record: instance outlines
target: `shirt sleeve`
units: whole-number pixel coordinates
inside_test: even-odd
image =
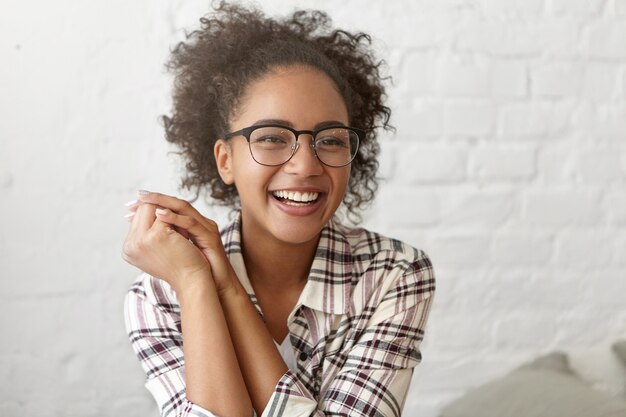
[[[162,417],[217,417],[216,415],[186,399],[184,365],[179,306],[173,291],[166,283],[144,273],[134,284],[125,299],[125,324],[133,348],[147,377],[145,385],[157,402]]]
[[[401,415],[414,368],[421,360],[419,345],[423,339],[425,326],[432,303],[435,285],[431,263],[424,254],[404,272],[377,305],[368,322],[366,329],[349,351],[343,365],[320,398],[315,398],[293,372],[289,371],[283,375],[261,417],[292,416],[296,417],[313,416],[388,417]]]

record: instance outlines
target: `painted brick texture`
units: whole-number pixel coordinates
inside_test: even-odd
[[[435,417],[443,405],[470,389],[541,353],[605,344],[626,334],[626,238],[626,1],[620,0],[406,0],[392,2],[309,0],[296,2],[297,6],[328,10],[338,25],[371,33],[393,79],[388,91],[396,133],[382,133],[381,180],[378,198],[364,215],[366,227],[401,239],[428,252],[437,270],[438,294],[423,347],[423,363],[417,368],[405,407],[405,416]],[[164,140],[158,116],[168,111],[171,78],[163,71],[168,51],[207,9],[207,1],[136,2],[66,0],[54,3],[38,0],[27,2],[11,1],[0,15],[0,262],[0,325],[4,335],[0,350],[0,416],[37,415],[43,417],[158,415],[124,331],[121,300],[137,272],[120,259],[121,245],[126,232],[123,203],[134,198],[135,189],[144,188],[190,197],[176,188],[182,167]],[[267,12],[285,14],[293,9],[294,1],[264,1]],[[197,204],[219,222],[226,222],[227,211]]]

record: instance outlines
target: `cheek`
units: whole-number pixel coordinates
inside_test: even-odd
[[[253,161],[252,158],[247,155],[240,155],[244,158],[234,160],[233,169],[233,176],[235,184],[241,197],[245,198],[244,194],[253,195],[266,193],[270,180],[276,171],[275,168],[263,166]]]
[[[335,178],[335,183],[337,187],[341,192],[338,192],[337,199],[342,200],[348,189],[351,171],[349,168],[342,172],[338,172]]]

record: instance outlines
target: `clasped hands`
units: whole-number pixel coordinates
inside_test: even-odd
[[[236,276],[223,248],[218,227],[215,222],[203,216],[187,201],[163,194],[140,190],[137,199],[126,205],[131,212],[127,217],[131,222],[130,229],[123,246],[122,256],[124,260],[151,275],[165,281],[178,293],[188,290],[192,291],[196,285],[214,284],[220,298],[235,287]]]

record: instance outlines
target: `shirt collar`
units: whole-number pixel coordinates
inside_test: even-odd
[[[337,224],[331,220],[322,230],[307,282],[299,298],[298,305],[304,305],[310,308],[332,314],[347,314],[350,306],[350,298],[352,282],[352,253],[349,243]],[[227,255],[242,285],[250,297],[258,311],[262,313],[248,276],[243,258],[241,244],[241,213],[239,210],[236,216],[222,232],[222,237]]]

